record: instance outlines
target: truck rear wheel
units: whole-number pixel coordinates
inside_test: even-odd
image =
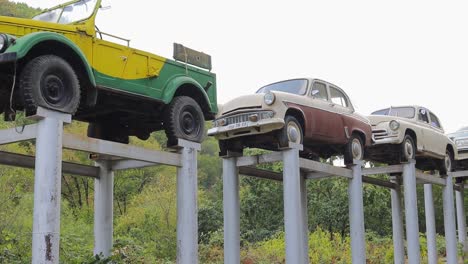
[[[38,106],[70,114],[74,114],[79,106],[80,98],[80,88],[78,79],[72,67],[63,59],[54,55],[44,55],[33,59],[27,63],[20,76],[20,88],[23,96],[24,106],[27,115],[35,112]]]
[[[177,144],[177,139],[183,139],[200,143],[204,138],[204,116],[201,108],[195,100],[187,96],[179,96],[174,98],[170,104],[167,107],[164,114],[164,124],[165,130],[168,140],[168,146],[172,146]]]

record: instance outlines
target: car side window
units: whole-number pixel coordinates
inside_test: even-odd
[[[437,117],[431,112],[430,113],[431,125],[438,128],[441,128],[441,125]]]
[[[311,96],[314,98],[323,100],[327,101],[328,99],[326,87],[325,83],[315,82],[314,81],[311,93]]]
[[[332,102],[332,103],[343,106],[344,107],[348,107],[349,104],[348,103],[346,96],[341,91],[336,88],[330,86],[330,98]]]
[[[419,108],[418,115],[418,119],[423,122],[425,123],[429,123],[428,113],[427,113],[426,109],[421,108],[420,110]]]

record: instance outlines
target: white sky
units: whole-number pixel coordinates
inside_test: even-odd
[[[239,95],[253,93],[262,85],[288,78],[303,77],[320,78],[336,84],[347,92],[359,113],[368,114],[374,110],[390,106],[413,104],[425,106],[438,115],[446,131],[451,132],[468,123],[468,68],[467,1],[402,0],[384,1],[361,0],[347,1],[323,0],[291,0],[287,1],[267,0],[242,0],[232,1],[208,0],[190,1],[186,0],[168,1],[140,0],[136,1],[108,0],[112,8],[99,14],[97,24],[102,31],[132,39],[131,46],[171,58],[173,41],[212,55],[213,71],[217,74],[218,102],[223,103]],[[35,7],[49,7],[65,1],[49,0],[19,0]]]

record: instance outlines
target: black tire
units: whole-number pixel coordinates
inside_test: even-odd
[[[345,146],[344,156],[344,160],[345,164],[353,164],[353,160],[363,160],[364,158],[364,146],[361,137],[356,134],[352,134],[348,142]]]
[[[168,140],[168,146],[172,146],[177,144],[177,140],[178,138],[201,143],[204,138],[204,130],[205,122],[203,112],[201,108],[195,100],[187,96],[179,96],[174,98],[170,104],[166,108],[164,116],[164,124],[165,130]]]
[[[122,129],[112,125],[103,123],[89,123],[87,133],[88,137],[100,139],[115,142],[124,144],[128,144],[129,142],[129,138],[128,133],[127,133]]]
[[[411,136],[407,134],[404,138],[403,141],[400,146],[400,154],[399,152],[401,162],[405,162],[411,160],[411,159],[414,160],[416,155],[416,147],[414,141],[414,140]]]
[[[284,118],[285,123],[284,127],[280,130],[279,131],[277,136],[278,142],[280,148],[284,148],[289,146],[289,142],[291,142],[299,144],[303,144],[303,140],[304,136],[302,127],[298,120],[293,116],[288,115]]]
[[[26,114],[35,113],[38,106],[70,114],[74,114],[78,108],[80,100],[80,88],[78,79],[72,67],[63,59],[54,55],[44,55],[33,59],[26,64],[20,76],[20,87],[23,97]]]
[[[444,160],[439,160],[439,173],[442,175],[446,175],[447,173],[452,171],[454,167],[454,162],[453,155],[450,150],[449,151],[447,148],[446,153]]]

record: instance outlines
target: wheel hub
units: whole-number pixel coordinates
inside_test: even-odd
[[[194,132],[196,128],[195,121],[194,117],[193,117],[192,113],[188,112],[184,112],[182,115],[181,121],[182,123],[182,127],[185,133],[190,134]]]
[[[361,145],[358,139],[354,139],[352,143],[352,154],[354,159],[361,160],[362,158],[362,152]]]
[[[65,91],[65,87],[62,81],[58,76],[54,75],[47,75],[43,80],[43,82],[41,86],[41,91],[45,100],[49,103],[55,105],[61,103],[66,103],[67,96]]]
[[[300,134],[299,129],[295,123],[289,123],[287,129],[287,133],[289,141],[294,143],[301,144],[301,138]]]
[[[406,158],[408,159],[412,159],[414,154],[413,146],[411,142],[407,140],[404,145],[405,147],[404,149]]]

